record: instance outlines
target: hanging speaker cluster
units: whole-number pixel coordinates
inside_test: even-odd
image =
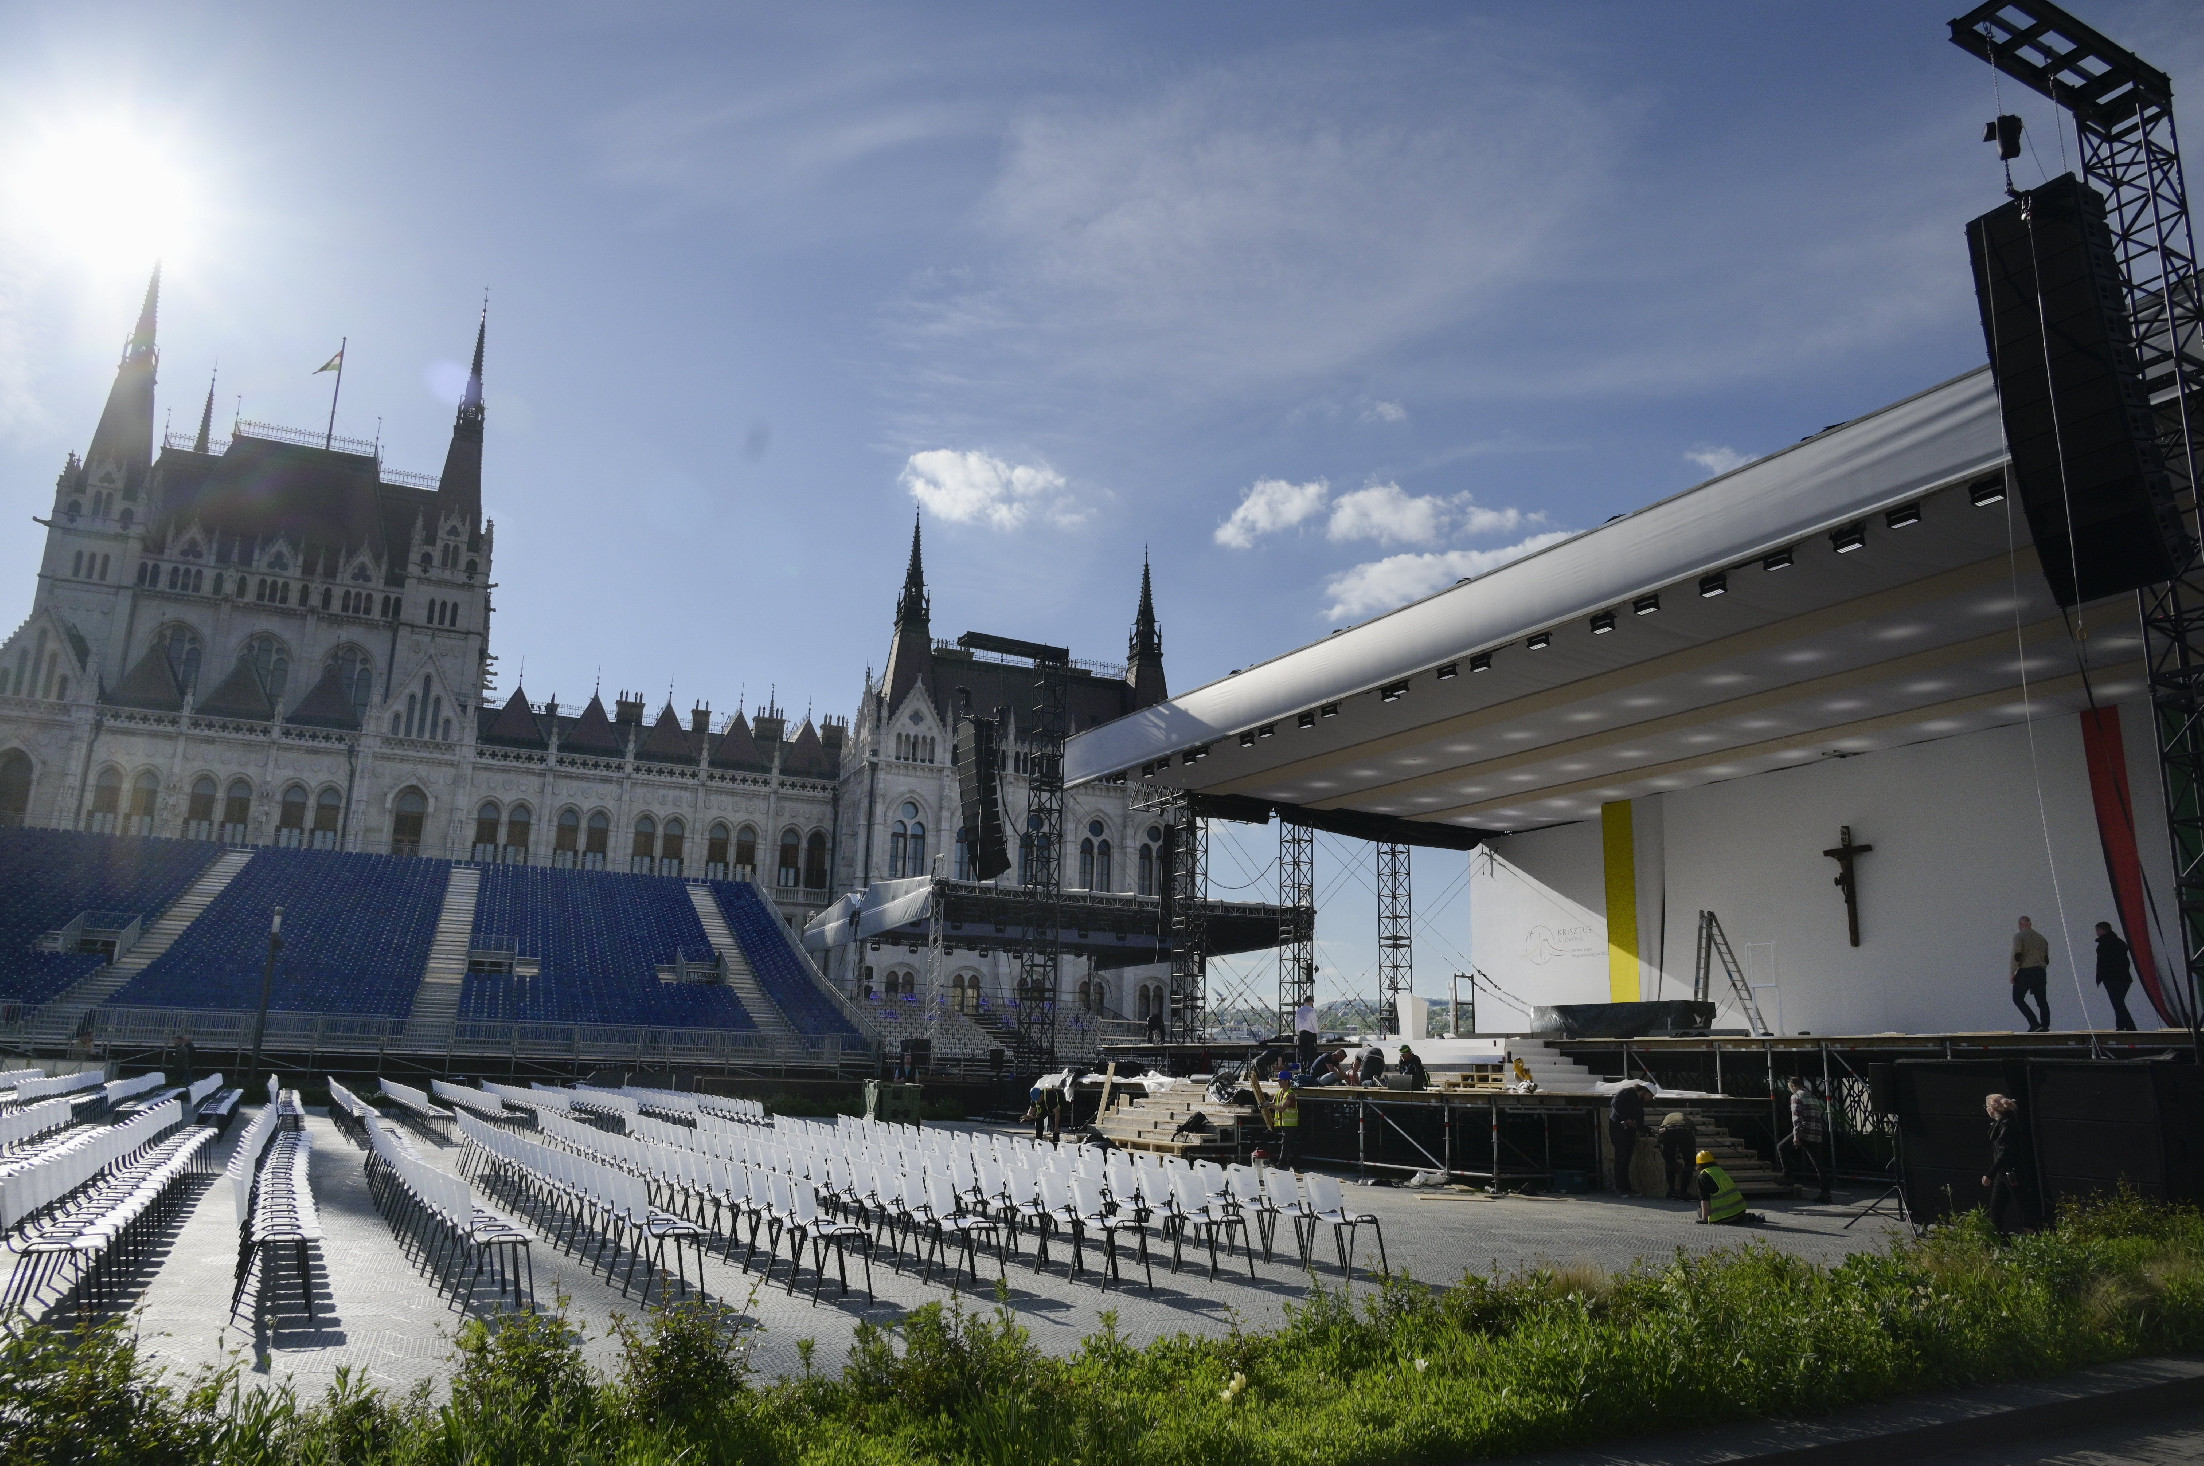
[[[961,717],[952,741],[952,760],[958,782],[962,828],[968,845],[973,878],[984,881],[1006,872],[1011,866],[1003,822],[1000,784],[999,723],[993,718]]]
[[[2066,607],[2169,580],[2188,552],[2156,439],[2154,421],[2134,348],[2122,282],[2101,195],[2068,173],[1968,223],[1967,234],[1981,318],[1997,387],[2014,480],[2053,599]]]

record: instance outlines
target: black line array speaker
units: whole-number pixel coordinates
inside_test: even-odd
[[[2101,196],[2068,173],[1968,223],[1967,234],[1978,300],[2018,493],[2053,597],[2063,607],[2169,580],[2185,552],[2132,339],[2120,276]]]
[[[984,882],[1006,871],[1011,867],[1002,815],[999,749],[999,725],[994,719],[966,716],[959,721],[952,743],[952,759],[958,781],[962,826],[968,845],[973,878]]]
[[[2198,1135],[2198,1116],[2204,1116],[2204,1073],[2196,1065],[2162,1060],[2114,1061],[2078,1059],[2030,1061],[2024,1112],[2031,1114],[2037,1168],[2044,1199],[2053,1209],[2064,1199],[2111,1192],[2124,1185],[2147,1199],[2204,1202],[2204,1136]]]
[[[1894,1065],[1887,1062],[1873,1062],[1868,1065],[1868,1083],[1870,1108],[1877,1116],[1895,1116],[1898,1112],[1897,1081]]]
[[[1988,1197],[1980,1182],[1988,1157],[1988,1121],[1983,1102],[1990,1093],[2003,1093],[2017,1098],[2026,1094],[2026,1061],[2017,1060],[1902,1060],[1893,1064],[1900,1157],[1907,1201],[1917,1222],[1928,1223],[1981,1205]],[[2030,1106],[2022,1105],[2022,1124],[2027,1124]]]

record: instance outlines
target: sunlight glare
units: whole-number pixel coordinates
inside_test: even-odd
[[[0,194],[7,230],[23,249],[48,256],[52,264],[73,265],[97,277],[141,275],[156,260],[193,249],[202,220],[199,185],[175,148],[174,131],[127,114],[101,113],[26,124],[11,137],[0,137]]]

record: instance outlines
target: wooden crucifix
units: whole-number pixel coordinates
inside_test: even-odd
[[[1833,882],[1843,894],[1847,912],[1850,945],[1857,948],[1860,944],[1856,861],[1859,856],[1874,850],[1872,845],[1854,843],[1849,825],[1840,827],[1840,842],[1838,846],[1824,851],[1824,856],[1837,860],[1840,870]]]

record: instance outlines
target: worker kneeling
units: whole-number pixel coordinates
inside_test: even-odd
[[[1698,1221],[1703,1224],[1730,1225],[1756,1225],[1764,1223],[1765,1218],[1747,1210],[1744,1195],[1719,1164],[1711,1151],[1702,1150],[1696,1155],[1699,1208]]]

